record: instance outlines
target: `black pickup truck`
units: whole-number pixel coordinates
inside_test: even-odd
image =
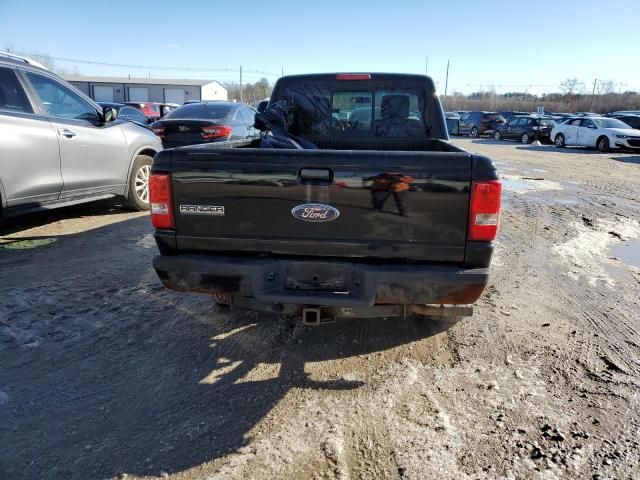
[[[212,294],[217,302],[246,308],[301,316],[305,324],[318,324],[338,317],[389,317],[413,314],[440,317],[457,317],[472,314],[472,305],[485,288],[499,220],[501,187],[493,161],[486,157],[472,154],[450,144],[442,109],[432,80],[427,76],[396,74],[318,74],[282,77],[276,84],[266,112],[256,115],[256,127],[265,130],[259,140],[179,147],[156,154],[150,180],[152,220],[160,253],[152,263],[161,281],[170,289]]]

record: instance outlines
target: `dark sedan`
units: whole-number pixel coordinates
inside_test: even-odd
[[[499,140],[508,139],[517,140],[524,144],[529,144],[536,140],[543,142],[550,143],[550,134],[553,127],[556,123],[553,118],[535,115],[528,115],[526,116],[514,116],[505,124],[497,127],[494,133],[494,139]]]
[[[259,132],[254,126],[254,116],[256,112],[245,104],[219,101],[206,102],[191,103],[178,108],[152,124],[152,131],[160,137],[165,148],[171,148],[181,146],[231,140],[253,139],[259,137]]]
[[[631,127],[631,128],[640,130],[640,115],[634,114],[629,114],[627,115],[615,115],[612,117],[625,123]]]
[[[117,118],[119,119],[133,122],[145,127],[146,128],[150,128],[150,122],[146,116],[142,112],[135,108],[131,106],[123,104],[118,103],[102,102],[97,103],[102,107],[111,107],[117,111]]]

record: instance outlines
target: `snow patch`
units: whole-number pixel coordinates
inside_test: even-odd
[[[590,285],[604,284],[613,288],[616,284],[606,270],[606,266],[610,263],[609,252],[612,244],[619,241],[619,237],[626,239],[640,238],[640,222],[629,219],[616,220],[602,219],[593,221],[591,226],[575,221],[571,226],[578,234],[566,242],[554,247],[554,252],[570,265],[568,276],[575,280],[586,277]],[[609,232],[616,232],[616,237]]]

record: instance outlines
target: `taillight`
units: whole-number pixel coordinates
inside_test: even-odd
[[[156,173],[152,172],[149,181],[150,202],[151,216],[153,227],[160,229],[174,229],[175,227],[173,212],[172,198],[171,175],[167,173]]]
[[[142,111],[146,116],[151,117],[157,116],[157,114],[154,110],[153,106],[149,105],[142,104]]]
[[[371,79],[371,75],[369,74],[337,74],[336,77],[337,80],[369,80]]]
[[[202,139],[209,139],[225,137],[230,136],[232,132],[232,127],[224,125],[213,125],[209,126],[205,126],[201,128],[202,132]]]
[[[161,138],[164,138],[166,127],[162,126],[152,126],[152,130],[154,134]]]
[[[500,211],[501,205],[501,184],[499,180],[490,180],[488,181],[472,181],[471,185],[468,236],[468,240],[473,241],[491,241],[496,238],[499,224]]]

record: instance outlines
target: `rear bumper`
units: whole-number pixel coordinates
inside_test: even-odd
[[[192,291],[211,294],[224,293],[251,298],[264,303],[323,306],[356,307],[368,307],[378,304],[421,304],[466,305],[478,300],[488,281],[488,268],[465,269],[452,266],[387,264],[377,265],[361,262],[354,262],[311,260],[297,260],[277,258],[235,257],[187,254],[172,256],[158,256],[154,258],[153,265],[160,279],[167,288],[179,291]],[[292,288],[291,284],[309,285],[309,279],[318,278],[319,282],[328,281],[332,285],[342,285],[336,288],[300,289]]]

